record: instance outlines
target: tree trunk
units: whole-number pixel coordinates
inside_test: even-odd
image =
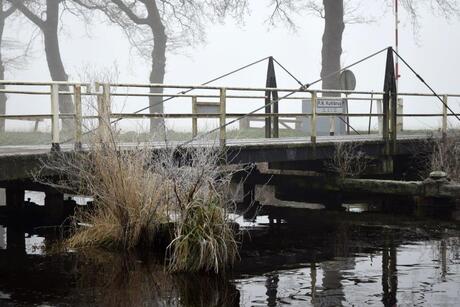
[[[152,32],[154,44],[151,54],[151,71],[149,79],[151,83],[157,83],[161,84],[164,82],[166,59],[166,51],[167,37],[158,8],[155,1],[145,3],[148,13],[148,23]],[[164,109],[163,104],[164,97],[155,97],[153,96],[149,98],[150,113],[163,113]],[[155,133],[164,132],[164,118],[152,118],[150,121],[150,133],[155,134]],[[163,93],[163,88],[151,88],[149,92],[159,94]]]
[[[345,25],[344,24],[343,0],[323,0],[325,15],[325,27],[323,36],[322,55],[322,64],[321,77],[323,78],[322,85],[322,89],[340,89],[340,74],[334,72],[338,72],[341,68],[340,59],[342,52],[342,37]]]
[[[2,52],[1,54],[3,39],[3,35],[5,20],[5,18],[3,14],[3,5],[1,5],[0,8],[0,62],[0,80],[4,80],[5,75],[4,77],[5,68],[3,63]],[[5,115],[6,113],[6,104],[7,98],[5,93],[0,93],[0,115]],[[5,132],[5,121],[4,119],[0,119],[0,133]],[[0,85],[0,89],[4,89],[5,87],[4,85]]]
[[[59,11],[59,1],[51,0],[47,0],[47,18],[42,30],[44,37],[45,52],[50,75],[53,81],[68,81],[68,77],[63,64],[60,51],[58,35]],[[74,113],[74,108],[71,96],[67,95],[59,95],[59,109],[60,113]],[[71,119],[62,119],[64,134],[69,137],[74,130],[74,121]],[[65,91],[69,91],[69,86],[60,86],[60,90]]]
[[[154,33],[154,47],[151,54],[152,64],[150,76],[150,83],[163,83],[164,81],[166,58],[166,44],[167,38],[164,32],[164,27],[163,29],[163,33]],[[164,109],[163,104],[164,97],[150,97],[149,101],[150,109],[150,113],[163,113]],[[153,133],[163,132],[164,124],[164,120],[160,118],[152,118],[150,121],[150,131],[153,135]],[[163,88],[151,88],[150,93],[163,93]]]

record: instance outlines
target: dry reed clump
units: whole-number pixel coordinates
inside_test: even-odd
[[[221,152],[213,147],[206,147],[181,149],[172,147],[166,142],[162,148],[155,149],[139,144],[125,151],[117,147],[115,130],[111,128],[96,134],[86,151],[71,154],[57,153],[43,165],[45,169],[60,173],[60,182],[53,182],[53,186],[94,197],[94,208],[90,210],[81,210],[76,213],[72,236],[66,241],[69,247],[76,248],[93,246],[129,250],[142,245],[152,247],[162,225],[173,223],[175,227],[171,234],[173,239],[167,249],[169,271],[209,271],[216,272],[223,271],[227,265],[232,264],[238,253],[234,233],[229,218],[227,194],[231,173],[222,171],[220,164]]]
[[[156,230],[159,224],[167,220],[164,204],[164,196],[166,188],[161,177],[151,171],[146,164],[151,156],[150,150],[139,147],[134,150],[118,150],[113,142],[93,142],[88,151],[74,154],[70,157],[59,153],[60,159],[54,160],[56,166],[66,178],[64,184],[80,194],[93,196],[95,200],[95,210],[81,210],[75,215],[76,220],[74,234],[68,241],[69,247],[100,246],[118,248],[129,250],[143,243],[149,243],[153,241]],[[80,227],[81,223],[87,226]]]
[[[442,171],[446,172],[449,177],[456,182],[460,182],[460,132],[452,131],[444,137],[440,139],[436,139],[434,142],[433,149],[432,153],[430,157],[430,171]]]

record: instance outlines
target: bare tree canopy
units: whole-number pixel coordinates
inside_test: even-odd
[[[99,11],[105,14],[111,22],[119,25],[134,48],[144,57],[151,61],[151,68],[149,80],[152,83],[164,83],[167,49],[176,49],[189,46],[203,41],[205,34],[205,25],[207,21],[217,21],[228,15],[241,16],[246,7],[246,0],[221,0],[217,1],[197,0],[112,0],[73,0],[74,2],[91,11]],[[163,113],[163,98],[158,96],[151,96],[149,99],[150,113]],[[153,133],[163,126],[161,119],[150,119],[150,129]],[[152,93],[161,94],[163,90],[159,88],[151,88]]]
[[[322,66],[321,77],[324,78],[323,83],[323,88],[335,89],[339,89],[340,86],[338,74],[333,74],[340,69],[340,58],[342,51],[342,38],[344,29],[346,24],[355,23],[365,23],[373,19],[360,11],[361,0],[311,0],[307,1],[303,0],[270,0],[270,4],[273,9],[272,13],[269,18],[270,23],[284,22],[294,29],[296,25],[295,17],[303,13],[307,13],[315,15],[325,19],[325,28],[323,36],[322,59]],[[414,33],[415,35],[419,28],[419,21],[421,13],[421,9],[428,7],[431,13],[440,15],[447,19],[453,16],[459,16],[460,12],[460,3],[456,0],[399,0],[402,6],[409,14]],[[383,3],[393,7],[394,0],[382,0]]]
[[[18,0],[7,0],[19,11],[40,30],[43,36],[44,45],[46,58],[49,71],[52,80],[57,81],[68,81],[68,76],[63,63],[59,43],[59,29],[63,8],[62,4],[66,4],[65,0],[32,0],[28,1]],[[68,95],[61,95],[59,101],[59,111],[62,113],[74,113],[74,108],[72,100]],[[73,131],[73,121],[67,118],[63,123],[65,133],[68,134]],[[68,90],[68,87],[62,85],[61,90]]]

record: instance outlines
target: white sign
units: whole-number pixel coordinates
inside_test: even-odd
[[[332,113],[343,113],[343,109],[344,101],[342,100],[334,99],[322,98],[318,98],[317,103],[317,113],[327,113],[325,114]]]

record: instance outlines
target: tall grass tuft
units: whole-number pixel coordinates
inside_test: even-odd
[[[59,180],[47,181],[58,188],[72,191],[77,194],[92,196],[94,200],[94,207],[90,210],[80,210],[75,214],[71,237],[66,242],[70,248],[101,247],[124,250],[131,250],[140,246],[150,249],[158,248],[154,244],[165,225],[174,225],[170,234],[172,239],[166,250],[169,270],[173,272],[184,271],[192,272],[203,271],[218,273],[224,271],[226,266],[231,265],[238,255],[237,244],[229,213],[228,189],[232,172],[222,169],[222,152],[211,146],[180,148],[171,146],[165,141],[162,146],[137,143],[128,149],[120,148],[117,144],[117,130],[108,123],[105,129],[99,129],[84,151],[72,153],[55,153],[43,164],[44,174],[49,174],[49,170],[59,174]]]
[[[169,269],[176,272],[185,271],[191,272],[204,271],[213,272],[217,273],[229,263],[233,263],[238,254],[237,243],[229,222],[228,216],[223,208],[217,203],[204,203],[200,201],[196,201],[186,206],[181,215],[180,220],[176,229],[174,239],[168,247],[168,251],[170,262]]]

